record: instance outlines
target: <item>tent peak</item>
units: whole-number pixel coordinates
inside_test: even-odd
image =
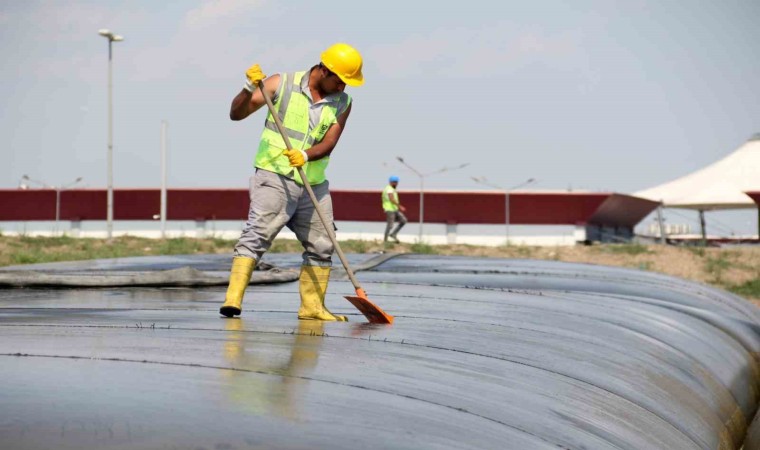
[[[760,132],[755,134],[738,148],[718,161],[691,173],[657,186],[634,193],[635,196],[655,201],[661,201],[667,207],[675,207],[706,210],[752,208],[758,207],[751,198],[744,193],[751,191],[760,191]]]

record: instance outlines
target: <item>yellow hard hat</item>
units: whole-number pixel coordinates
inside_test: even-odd
[[[360,86],[365,82],[362,73],[362,67],[363,63],[361,55],[356,49],[349,45],[344,43],[336,43],[330,47],[321,54],[321,61],[324,66],[337,75],[346,84],[350,86]]]

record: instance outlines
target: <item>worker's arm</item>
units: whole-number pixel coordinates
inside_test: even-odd
[[[249,75],[249,81],[236,97],[233,99],[230,110],[230,119],[234,121],[243,120],[266,104],[260,89],[256,88],[256,83],[251,81],[251,77]],[[279,85],[280,79],[278,74],[263,80],[264,88],[267,92],[270,98],[273,98]]]
[[[335,147],[344,129],[351,110],[351,105],[349,105],[345,112],[339,116],[336,123],[332,124],[325,134],[324,138],[318,143],[306,150],[293,150],[285,151],[284,154],[289,160],[291,167],[298,167],[302,166],[308,161],[313,161],[318,160],[330,155]]]
[[[337,144],[344,129],[351,111],[352,105],[349,105],[345,112],[338,117],[337,122],[332,125],[327,131],[323,139],[318,143],[306,150],[308,161],[318,160],[330,155]]]
[[[388,197],[390,202],[398,207],[400,211],[405,212],[406,208],[402,205],[401,205],[399,200],[397,191],[394,191],[393,194]]]

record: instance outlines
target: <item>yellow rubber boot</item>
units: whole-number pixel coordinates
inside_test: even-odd
[[[229,317],[241,314],[241,309],[244,292],[247,287],[251,277],[252,272],[255,266],[255,259],[246,257],[234,257],[230,274],[230,280],[224,303],[220,309],[220,314]]]
[[[334,315],[326,308],[324,303],[331,267],[307,266],[302,266],[299,279],[300,283],[299,289],[301,300],[301,305],[298,312],[298,318],[304,320],[343,321],[347,321],[346,316]]]

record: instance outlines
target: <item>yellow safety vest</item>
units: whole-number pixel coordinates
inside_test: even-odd
[[[316,103],[311,100],[308,84],[310,71],[281,74],[280,85],[273,101],[276,111],[282,122],[293,149],[305,150],[320,142],[332,124],[337,123],[337,118],[346,111],[351,102],[351,98],[347,93],[339,92],[328,96]],[[287,148],[277,128],[271,112],[267,116],[255,160],[255,167],[293,178],[298,184],[303,184],[299,174],[289,164],[288,158],[281,153]],[[315,161],[308,161],[303,167],[310,184],[320,184],[326,180],[325,170],[329,162],[329,156]]]
[[[382,193],[382,202],[384,211],[389,212],[394,212],[399,210],[399,207],[391,201],[391,197],[398,202],[398,198],[396,189],[389,184],[385,188]]]

